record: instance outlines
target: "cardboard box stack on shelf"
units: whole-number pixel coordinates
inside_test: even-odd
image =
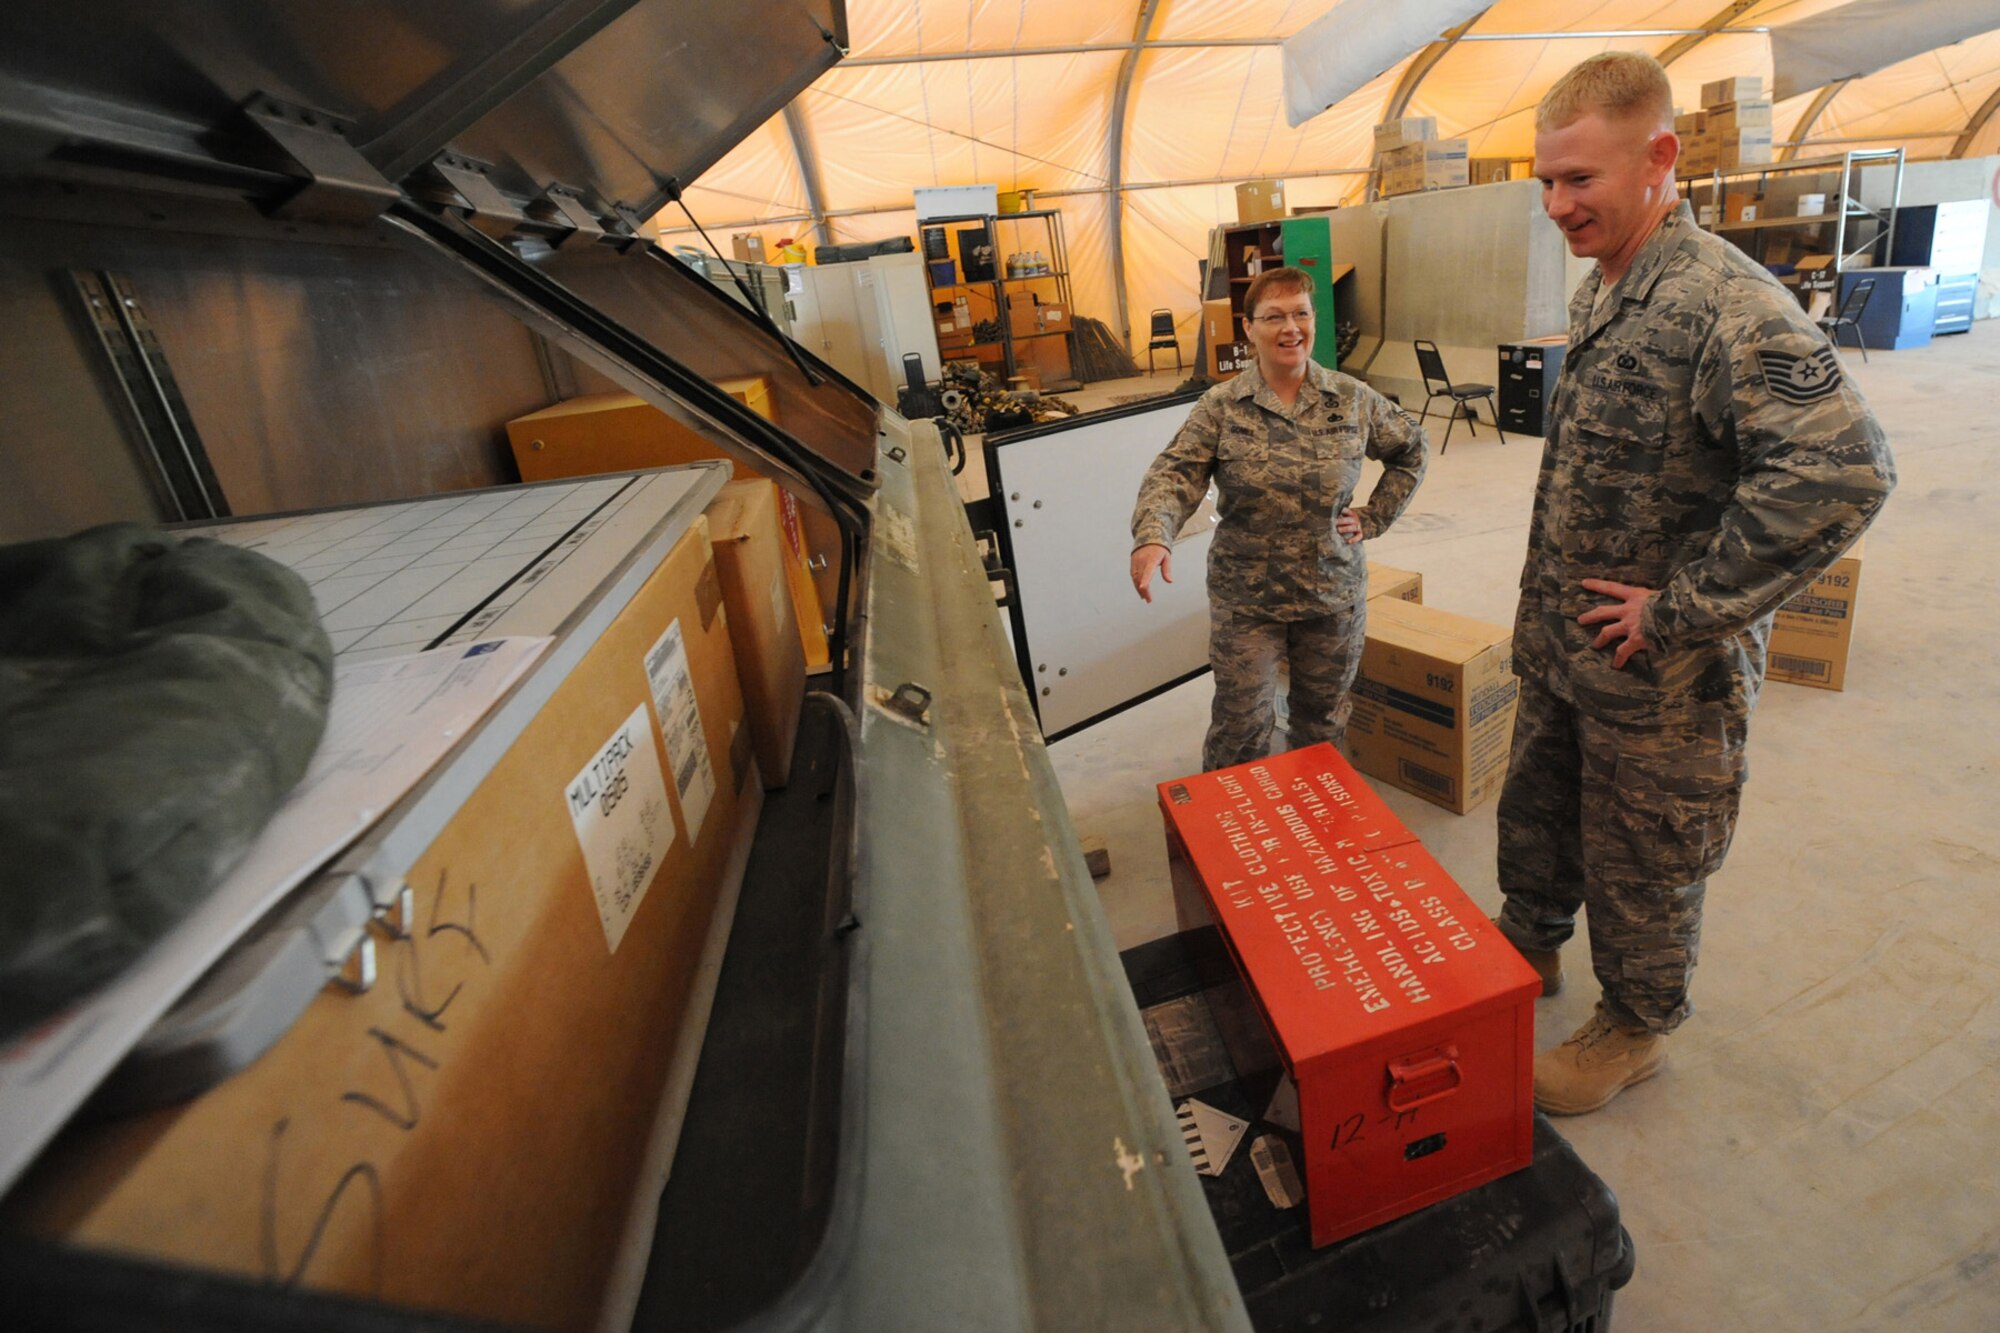
[[[1468,185],[1471,173],[1466,139],[1436,139],[1436,122],[1434,117],[1403,117],[1375,125],[1374,134],[1376,161],[1380,174],[1379,192],[1382,197]]]
[[[1761,76],[1740,76],[1718,80],[1702,85],[1702,111],[1677,116],[1675,126],[1682,143],[1679,175],[1695,175],[1769,163],[1773,160],[1772,103],[1763,93]]]
[[[1381,194],[1386,197],[1425,191],[1462,187],[1470,182],[1467,140],[1459,138],[1444,140],[1432,139],[1394,149],[1381,155]]]

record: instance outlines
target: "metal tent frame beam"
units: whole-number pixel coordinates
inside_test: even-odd
[[[1810,137],[1813,126],[1831,103],[1852,80],[1840,79],[1821,88],[1792,130],[1792,139],[1778,155],[1777,161],[1784,162],[1795,160],[1799,150]]]
[[[1108,135],[1108,215],[1107,222],[1109,257],[1113,280],[1118,336],[1129,352],[1132,346],[1129,307],[1129,296],[1123,249],[1123,149],[1130,94],[1139,61],[1158,11],[1161,0],[1144,0],[1134,31],[1134,38],[1122,60],[1114,95]]]
[[[2000,110],[2000,87],[1996,87],[1969,120],[1965,128],[1959,135],[1949,153],[1950,158],[1959,159],[1964,157],[1977,137]]]
[[[798,102],[795,97],[785,105],[782,115],[801,178],[811,222],[821,245],[832,244],[832,234],[827,222],[828,215],[824,205],[824,193],[816,154]]]

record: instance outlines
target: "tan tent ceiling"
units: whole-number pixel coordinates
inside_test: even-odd
[[[975,182],[1034,188],[1064,216],[1079,313],[1143,329],[1148,310],[1171,309],[1189,347],[1198,313],[1196,263],[1212,225],[1235,220],[1234,184],[1257,177],[1284,178],[1292,206],[1355,202],[1365,197],[1373,124],[1391,113],[1436,116],[1441,136],[1468,138],[1473,156],[1531,156],[1533,105],[1574,62],[1601,49],[1645,49],[1667,62],[1679,102],[1694,107],[1702,82],[1738,73],[1773,78],[1770,28],[1830,13],[1847,0],[1502,0],[1294,130],[1286,121],[1281,43],[1334,9],[1328,0],[848,0],[849,56],[686,190],[686,202],[719,245],[740,230],[823,243],[915,234],[912,187]],[[1818,155],[1852,146],[1905,145],[1912,160],[2000,152],[2000,5],[1991,32],[1787,99],[1775,109],[1779,151]],[[657,219],[667,244],[698,244],[682,213],[673,208]]]

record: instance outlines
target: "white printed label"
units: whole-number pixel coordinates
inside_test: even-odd
[[[677,832],[665,788],[657,747],[644,703],[639,705],[567,786],[565,796],[586,865],[609,949],[614,953],[673,842]]]
[[[676,619],[645,656],[645,668],[660,721],[691,844],[696,842],[717,787],[693,683],[680,622]]]

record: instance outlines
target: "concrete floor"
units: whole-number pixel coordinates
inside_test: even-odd
[[[2000,819],[1994,815],[2000,722],[1993,653],[2000,567],[2000,320],[1911,352],[1842,355],[1892,438],[1901,485],[1867,541],[1846,691],[1768,684],[1750,736],[1751,776],[1734,851],[1710,888],[1694,1018],[1671,1039],[1667,1070],[1598,1113],[1557,1123],[1618,1196],[1638,1253],[1637,1275],[1615,1302],[1616,1327],[1627,1331],[1749,1329],[2000,1330]],[[1099,885],[1120,948],[1172,931],[1173,915],[1153,783],[1197,770],[1210,688],[1206,676],[1051,747],[1078,831],[1108,839],[1114,872]],[[1424,572],[1426,603],[1508,624],[1541,442],[1468,437],[1462,424],[1397,528],[1370,547],[1374,559]],[[1483,909],[1498,910],[1493,804],[1458,817],[1384,785],[1383,795]],[[1568,992],[1538,1006],[1538,1049],[1556,1044],[1586,1018],[1598,994],[1582,934],[1567,948]]]

